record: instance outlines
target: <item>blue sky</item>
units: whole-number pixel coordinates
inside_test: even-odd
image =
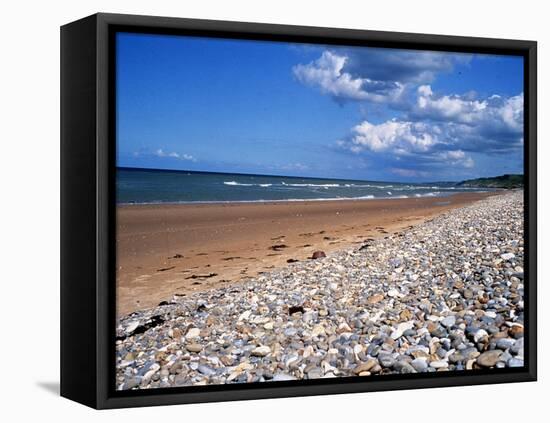
[[[117,35],[117,164],[121,166],[396,181],[425,181],[460,180],[474,177],[523,172],[523,62],[521,57],[479,55],[356,47],[348,47],[121,33]]]

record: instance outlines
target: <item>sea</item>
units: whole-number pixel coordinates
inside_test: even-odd
[[[169,170],[126,168],[117,168],[116,177],[117,204],[195,203],[248,202],[295,201],[307,200],[330,201],[350,199],[355,200],[399,198],[444,197],[457,192],[481,191],[477,188],[459,187],[452,183],[405,183],[336,179],[260,175]]]

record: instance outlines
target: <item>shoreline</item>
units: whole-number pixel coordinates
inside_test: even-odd
[[[222,200],[174,201],[131,202],[121,202],[116,204],[117,207],[163,206],[194,205],[213,205],[236,204],[253,204],[292,203],[325,202],[377,200],[396,200],[407,199],[430,198],[446,198],[453,195],[462,194],[483,194],[487,193],[498,194],[513,190],[491,188],[490,190],[474,187],[472,188],[462,188],[458,191],[435,191],[423,194],[404,195],[394,195],[382,196],[368,195],[360,197],[356,197],[310,198],[306,199],[300,198],[278,199],[239,200]],[[434,189],[447,189],[442,187],[431,187]]]
[[[448,211],[405,230],[366,242],[363,248],[342,249],[319,259],[298,262],[262,275],[244,284],[203,291],[187,297],[180,297],[119,319],[116,330],[117,390],[154,389],[167,387],[286,381],[293,380],[449,371],[464,373],[487,369],[524,367],[524,280],[524,210],[522,193],[514,192],[486,198]]]
[[[419,224],[442,213],[494,195],[502,195],[502,192],[462,192],[443,197],[397,198],[359,200],[229,203],[117,205],[117,316],[156,306],[163,301],[169,301],[175,296],[184,297],[197,292],[239,284],[267,272],[286,267],[291,262],[308,260],[315,251],[322,251],[326,254],[362,244],[369,240],[381,238]]]

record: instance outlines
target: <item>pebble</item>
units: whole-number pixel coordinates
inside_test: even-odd
[[[361,373],[370,371],[378,362],[374,359],[371,359],[366,362],[362,363],[360,363],[353,369],[353,373],[357,375]]]
[[[430,367],[437,369],[443,368],[447,368],[449,364],[445,361],[439,360],[437,361],[431,361],[430,363]]]
[[[510,192],[452,210],[407,230],[369,242],[368,248],[352,248],[328,254],[315,260],[301,260],[286,268],[275,269],[237,285],[213,289],[175,298],[167,304],[120,317],[117,323],[116,365],[117,389],[147,389],[160,387],[280,381],[400,373],[473,370],[480,367],[520,367],[524,365],[523,198],[521,192]]]
[[[133,321],[129,322],[125,330],[126,334],[129,334],[135,331],[140,324],[139,321]],[[128,389],[130,389],[129,387]]]
[[[276,382],[279,381],[287,381],[296,380],[296,377],[293,376],[288,374],[283,373],[279,373],[275,375],[274,376],[272,380]]]
[[[410,364],[417,372],[425,372],[428,368],[428,364],[427,359],[421,358],[417,358],[413,360],[412,360]]]
[[[381,354],[378,356],[378,360],[381,366],[382,365],[384,367],[391,367],[394,365],[395,361],[395,360],[391,355],[387,354]]]
[[[441,324],[447,328],[449,328],[455,325],[456,321],[456,317],[453,315],[452,315],[444,318],[441,322]]]
[[[186,335],[187,340],[188,339],[192,339],[196,338],[200,336],[200,329],[196,328],[193,328],[189,329]]]
[[[476,343],[488,338],[488,332],[483,329],[479,329],[474,333],[474,337],[473,338]]]
[[[498,339],[496,343],[496,347],[503,350],[506,350],[513,346],[515,344],[516,340],[508,338],[500,338],[502,339]]]
[[[320,378],[323,376],[323,372],[322,369],[318,368],[313,368],[307,372],[308,378],[309,379],[315,379]]]
[[[205,375],[208,376],[215,374],[215,371],[211,368],[205,365],[199,365],[197,369],[200,373]]]
[[[262,357],[264,357],[268,355],[271,351],[270,347],[268,346],[259,346],[251,351],[251,354],[255,356]]]
[[[195,343],[191,343],[193,344],[187,344],[185,347],[188,351],[193,352],[199,352],[203,349],[202,345]]]
[[[491,367],[495,366],[500,359],[502,352],[498,350],[492,350],[483,353],[477,357],[476,363],[481,366],[484,367]]]

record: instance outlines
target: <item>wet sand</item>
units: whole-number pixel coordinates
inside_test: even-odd
[[[314,251],[330,252],[354,246],[358,248],[370,238],[379,238],[423,222],[448,210],[468,204],[495,194],[487,193],[459,193],[448,197],[370,200],[314,201],[293,202],[162,205],[125,205],[117,207],[117,314],[121,315],[157,305],[162,301],[169,301],[175,296],[186,296],[195,292],[239,283],[294,260],[309,260]]]

